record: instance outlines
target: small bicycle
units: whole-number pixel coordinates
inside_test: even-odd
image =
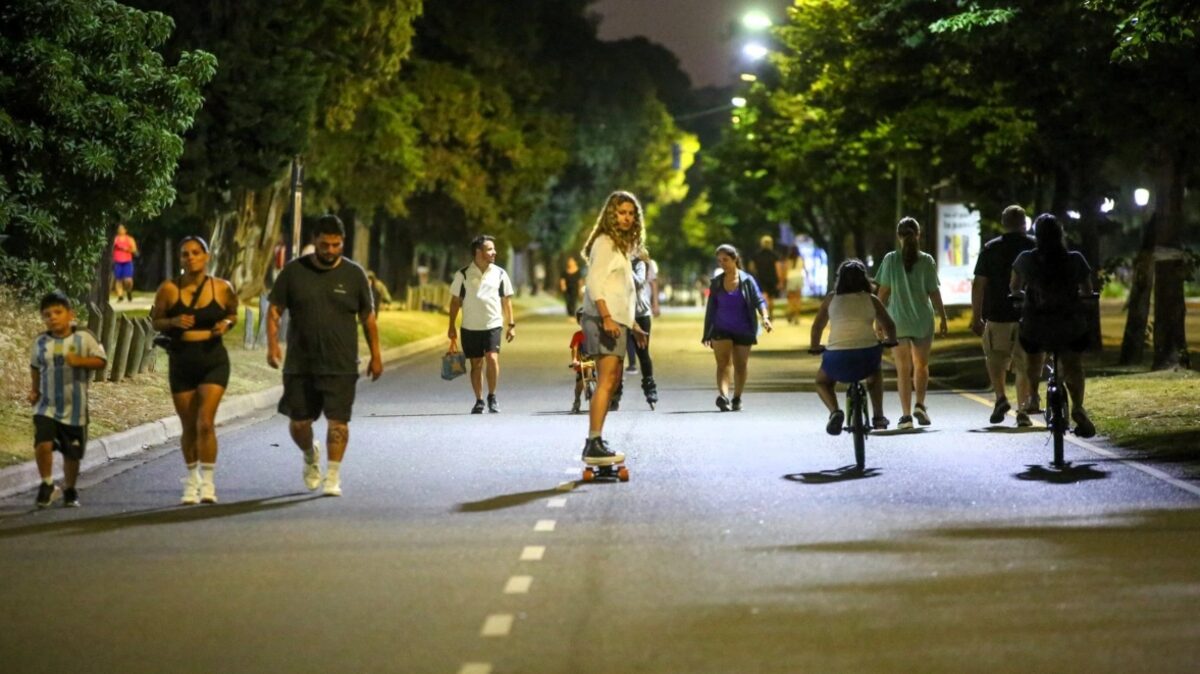
[[[597,380],[596,365],[594,360],[582,360],[577,363],[569,363],[568,367],[576,371],[582,376],[584,383],[584,388],[585,400],[590,404],[597,385]]]
[[[871,430],[871,426],[868,416],[868,394],[862,380],[849,382],[846,397],[846,412],[844,429],[852,434],[856,466],[859,471],[865,469],[865,441]],[[825,353],[826,347],[822,345],[808,351],[813,355],[819,355]],[[886,348],[895,347],[898,342],[884,341],[879,344]]]

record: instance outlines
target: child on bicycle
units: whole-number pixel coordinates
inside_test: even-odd
[[[574,394],[574,401],[571,409],[571,413],[579,413],[581,409],[581,396],[585,387],[585,379],[591,375],[592,362],[583,351],[583,346],[585,342],[585,336],[582,328],[575,332],[570,342],[571,358],[571,367],[576,373],[576,380]],[[580,308],[575,313],[577,324],[581,323],[584,309]]]
[[[886,341],[894,343],[896,339],[896,326],[880,300],[873,294],[865,265],[857,259],[848,259],[839,266],[835,282],[835,290],[824,298],[812,326],[809,351],[821,351],[820,342],[826,323],[831,328],[815,383],[817,392],[830,414],[826,429],[830,435],[839,435],[843,429],[845,412],[839,407],[834,387],[837,382],[848,383],[866,380],[873,414],[872,427],[877,430],[886,429],[890,422],[883,414],[882,406],[883,394],[881,370],[882,346],[879,341],[877,329],[886,334]]]

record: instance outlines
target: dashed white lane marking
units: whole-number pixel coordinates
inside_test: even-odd
[[[503,637],[508,636],[511,631],[514,619],[513,614],[495,614],[487,616],[481,630],[481,637]]]
[[[1064,439],[1070,443],[1104,457],[1116,460],[1130,467],[1185,491],[1200,498],[1200,487],[1188,483],[1173,477],[1162,471],[1152,467],[1124,457],[1079,438],[1068,435]],[[990,408],[994,406],[994,403],[979,395],[958,389],[950,389],[959,395]],[[1036,425],[1045,426],[1039,422],[1035,422]],[[1015,416],[1015,411],[1009,414]]]
[[[564,470],[564,474],[572,475],[576,475],[581,473],[581,469],[577,468],[568,468]]]
[[[546,550],[545,546],[527,546],[524,547],[520,556],[520,561],[541,561],[543,558]]]
[[[459,674],[491,674],[492,670],[492,665],[489,663],[466,663],[459,669]]]
[[[567,500],[565,497],[551,498],[547,503],[547,508],[562,508],[566,506]]]
[[[533,581],[533,576],[522,575],[509,578],[504,588],[504,594],[527,594]]]
[[[548,520],[538,520],[534,528],[534,532],[551,532],[555,530],[556,521],[547,519]]]

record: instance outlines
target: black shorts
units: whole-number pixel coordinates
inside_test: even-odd
[[[277,408],[279,412],[296,421],[304,421],[315,420],[324,414],[327,420],[349,422],[355,398],[358,374],[327,375],[285,374],[283,378],[283,394]]]
[[[169,383],[172,394],[196,390],[201,385],[214,385],[227,387],[230,376],[230,363],[227,351],[221,339],[217,338],[201,342],[179,342],[169,352]]]
[[[33,419],[34,425],[34,444],[53,443],[54,450],[60,452],[66,459],[81,460],[84,454],[87,442],[87,426],[71,426],[45,416],[35,415]]]
[[[1091,345],[1091,339],[1089,335],[1085,334],[1083,336],[1060,345],[1050,344],[1044,344],[1030,340],[1023,336],[1019,336],[1018,341],[1027,354],[1039,354],[1051,350],[1064,351],[1064,350],[1078,353],[1082,353],[1088,350]]]
[[[502,328],[498,327],[488,330],[477,331],[460,328],[460,337],[462,352],[468,358],[476,359],[484,357],[486,353],[493,352],[499,353],[500,349]]]
[[[754,346],[757,342],[756,335],[752,333],[746,334],[733,333],[714,327],[710,335],[710,339],[714,341],[721,340],[731,340],[736,346]]]

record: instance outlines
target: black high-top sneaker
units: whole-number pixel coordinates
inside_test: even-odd
[[[624,460],[624,454],[610,450],[606,442],[600,437],[590,438],[585,444],[582,459],[587,463],[591,465],[601,465],[618,463]]]
[[[652,377],[643,378],[642,386],[646,400],[649,404],[654,404],[658,402],[658,397],[656,383]]]

